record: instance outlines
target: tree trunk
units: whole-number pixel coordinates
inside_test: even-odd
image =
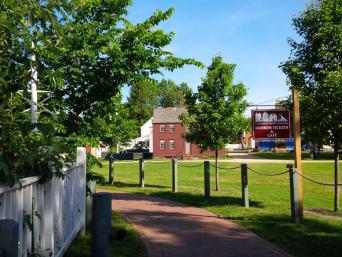
[[[338,211],[340,209],[339,202],[339,185],[338,187],[339,181],[339,145],[336,141],[334,144],[334,159],[335,163],[334,172],[335,183],[334,194],[334,211]]]
[[[319,155],[322,147],[322,144],[318,144],[317,147],[317,155]]]
[[[218,150],[215,150],[215,177],[216,187],[216,191],[219,191],[219,180],[218,165]]]

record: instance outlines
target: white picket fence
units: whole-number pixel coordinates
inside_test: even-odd
[[[45,184],[38,184],[39,177],[30,177],[23,179],[13,187],[0,186],[0,219],[14,219],[19,225],[19,243],[18,248],[19,252],[18,257],[27,257],[31,252],[41,256],[61,257],[65,252],[78,232],[85,226],[86,192],[86,156],[84,148],[77,148],[77,161],[72,167],[64,170],[66,178],[62,179],[55,177],[49,182]],[[29,227],[31,223],[34,227]]]

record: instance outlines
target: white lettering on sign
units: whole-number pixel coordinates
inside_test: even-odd
[[[288,126],[284,126],[286,125],[282,126],[272,126],[272,129],[288,129]]]
[[[268,138],[276,138],[277,137],[277,133],[276,133],[271,130],[267,135]]]
[[[255,129],[260,130],[268,130],[272,129],[272,126],[256,126]]]

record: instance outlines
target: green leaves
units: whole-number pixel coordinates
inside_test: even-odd
[[[181,117],[183,124],[187,126],[190,131],[184,135],[186,139],[199,145],[203,151],[208,149],[217,150],[224,148],[225,144],[238,140],[238,136],[244,131],[246,124],[243,114],[247,107],[247,103],[245,99],[247,92],[246,88],[242,83],[232,84],[235,65],[224,63],[222,57],[216,55],[213,59],[206,76],[203,80],[202,84],[198,89],[198,93],[187,92],[186,102],[188,107],[188,114]]]
[[[139,80],[161,72],[162,69],[174,70],[188,64],[202,66],[199,62],[192,59],[177,58],[170,52],[164,50],[174,36],[173,32],[165,32],[157,26],[172,15],[172,8],[164,12],[158,10],[144,21],[138,24],[132,24],[127,19],[127,10],[132,0],[74,1],[28,1],[14,1],[0,1],[0,162],[0,181],[15,181],[23,176],[42,175],[43,180],[51,178],[53,169],[59,169],[71,153],[67,154],[71,145],[97,145],[101,142],[112,145],[125,142],[136,134],[136,122],[129,119],[127,111],[121,101],[120,91],[123,86],[130,85]],[[38,71],[37,88],[47,93],[39,94],[38,104],[38,132],[32,133],[29,114],[23,111],[30,108],[29,93],[32,66]]]
[[[305,135],[311,142],[320,144],[324,143],[333,144],[335,140],[342,141],[342,131],[339,127],[342,119],[340,112],[336,111],[336,106],[340,105],[342,90],[341,74],[342,66],[342,0],[318,0],[308,4],[307,8],[298,16],[293,19],[294,28],[301,37],[303,41],[297,42],[291,39],[289,42],[292,48],[292,52],[290,58],[280,66],[289,79],[291,88],[295,88],[301,90],[301,102],[302,124]]]

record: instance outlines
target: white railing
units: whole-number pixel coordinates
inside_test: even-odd
[[[65,252],[78,232],[85,226],[86,191],[86,156],[84,148],[77,148],[77,162],[70,168],[64,169],[65,175],[64,179],[54,177],[50,182],[43,184],[39,184],[39,177],[30,177],[23,179],[13,187],[0,186],[0,219],[14,219],[19,225],[19,234],[18,257],[26,257],[30,254],[35,253],[40,256],[46,256],[61,257]]]

